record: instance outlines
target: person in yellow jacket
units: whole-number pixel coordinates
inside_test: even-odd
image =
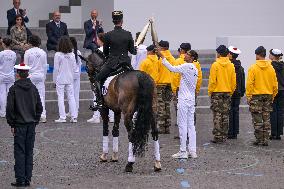
[[[141,71],[143,71],[150,75],[155,82],[156,83],[157,83],[159,78],[157,77],[159,76],[158,71],[158,57],[155,52],[155,46],[153,45],[151,45],[146,48],[147,52],[147,57],[141,63],[139,69]]]
[[[271,129],[270,116],[270,112],[272,112],[272,105],[274,97],[278,94],[278,84],[276,74],[274,69],[269,60],[265,60],[266,54],[266,50],[262,45],[255,50],[256,58],[256,63],[251,66],[248,71],[248,74],[246,86],[246,94],[249,106],[250,111],[252,115],[253,123],[255,131],[254,133],[256,140],[253,144],[258,145],[268,146],[269,137]]]
[[[214,127],[212,132],[214,136],[213,140],[210,141],[216,143],[221,143],[226,141],[228,133],[229,123],[229,113],[231,102],[231,97],[235,90],[236,86],[236,75],[234,65],[232,64],[227,56],[228,56],[229,51],[225,45],[221,45],[216,49],[217,53],[217,59],[212,65],[210,69],[208,92],[209,96],[211,96],[211,109],[213,113],[213,117]]]
[[[159,129],[159,133],[164,134],[170,134],[171,119],[170,112],[170,103],[172,98],[172,94],[171,85],[172,81],[173,73],[168,70],[162,63],[162,59],[160,58],[158,63],[159,77],[157,83],[157,110],[158,108],[157,117],[157,125]],[[163,55],[171,65],[175,65],[175,58],[174,58],[169,50],[169,43],[170,42],[161,40],[159,43],[160,48],[161,52]]]

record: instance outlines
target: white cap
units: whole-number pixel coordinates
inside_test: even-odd
[[[30,67],[23,63],[16,65],[13,67],[18,70],[30,70],[31,67]]]
[[[237,55],[241,54],[241,53],[240,49],[237,48],[233,46],[231,46],[227,49],[229,49],[229,51],[235,54],[239,54]]]
[[[270,52],[273,56],[283,56],[282,52],[280,51],[282,50],[276,49],[271,49]]]

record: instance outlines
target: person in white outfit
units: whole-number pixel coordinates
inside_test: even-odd
[[[139,46],[138,44],[137,50],[137,54],[136,55],[132,55],[131,60],[131,64],[134,70],[139,70],[141,62],[147,58],[147,48],[146,50],[147,46],[145,45],[143,45],[143,43],[145,39],[145,37]],[[137,32],[136,35],[136,40],[137,40],[141,32]]]
[[[165,65],[170,71],[181,74],[181,79],[180,86],[178,94],[178,105],[177,120],[179,129],[180,143],[180,151],[172,156],[173,158],[184,159],[182,158],[188,159],[188,153],[186,149],[187,135],[189,139],[188,149],[190,157],[195,158],[197,157],[196,152],[196,132],[194,123],[195,101],[195,92],[197,81],[198,73],[197,69],[192,62],[198,59],[198,55],[195,51],[191,50],[186,53],[184,59],[186,63],[178,66],[172,66],[158,50],[158,54],[162,59],[163,65]]]
[[[0,117],[4,118],[6,115],[6,111],[7,97],[9,90],[10,87],[14,84],[15,78],[14,70],[14,66],[16,62],[16,54],[14,51],[10,50],[10,46],[12,42],[12,40],[7,38],[5,38],[1,41],[1,45],[4,49],[4,50],[0,52],[0,100]]]
[[[69,107],[71,118],[70,122],[72,123],[76,123],[77,122],[78,112],[76,109],[76,104],[74,94],[74,90],[73,86],[74,78],[75,71],[77,66],[75,56],[72,50],[73,48],[72,44],[69,37],[68,36],[64,36],[60,38],[60,39],[58,47],[58,51],[56,54],[55,52],[54,61],[53,82],[56,84],[56,89],[58,97],[59,117],[60,115],[59,119],[55,120],[55,122],[60,123],[65,123],[66,121],[66,115],[64,101],[64,91],[66,91]]]
[[[39,48],[41,44],[41,40],[38,36],[34,35],[32,35],[29,39],[29,43],[31,46],[31,48],[25,52],[24,57],[24,63],[30,67],[29,76],[29,77],[38,90],[41,100],[43,108],[43,113],[42,111],[40,122],[45,123],[46,123],[46,119],[45,98],[45,84],[47,69],[47,55],[45,51]]]
[[[74,94],[76,105],[76,109],[78,113],[79,110],[79,99],[80,87],[80,83],[81,67],[82,63],[80,58],[79,55],[81,55],[81,52],[78,50],[77,41],[75,37],[70,37],[70,39],[72,43],[73,47],[73,51],[75,55],[76,65],[76,67],[74,75],[74,80],[73,84],[74,90]]]
[[[92,118],[88,119],[87,122],[90,123],[100,123],[100,112],[98,111],[94,111]],[[97,43],[99,46],[98,51],[99,49],[102,53],[103,51],[103,43],[104,33],[99,33],[98,36]],[[109,122],[112,123],[114,122],[114,113],[111,109],[109,112]],[[96,101],[96,97],[94,93],[93,92],[94,98],[94,102]]]

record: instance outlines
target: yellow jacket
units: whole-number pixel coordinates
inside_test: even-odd
[[[272,65],[271,66],[271,61],[267,60],[257,60],[256,63],[251,66],[248,71],[247,83],[246,84],[246,96],[251,99],[252,95],[266,94],[270,94],[274,97],[273,98],[277,95],[278,91],[278,84],[276,74],[274,69]]]
[[[196,88],[196,93],[199,93],[200,91],[201,86],[202,82],[202,72],[200,64],[198,61],[197,61],[193,62],[193,63],[197,69],[198,71],[198,76]],[[172,85],[172,89],[175,94],[177,89],[180,86],[181,74],[177,73],[175,73],[173,77]],[[185,63],[184,59],[185,55],[183,54],[182,53],[178,59],[176,59],[176,66]]]
[[[233,64],[230,61],[228,57],[221,57],[216,59],[216,60],[212,65],[210,69],[209,81],[208,88],[208,93],[210,97],[213,92],[228,92],[232,95],[236,88],[236,77],[235,68]]]
[[[168,70],[162,63],[162,59],[160,57],[159,61],[159,65],[158,69],[159,73],[159,77],[157,82],[158,86],[160,84],[171,84],[172,82],[173,73]],[[175,65],[175,58],[174,58],[169,50],[165,50],[167,51],[161,51],[161,52],[165,57],[167,60],[171,65]]]
[[[143,71],[150,75],[153,79],[155,82],[156,84],[159,78],[158,75],[159,77],[158,70],[158,65],[159,61],[157,55],[147,55],[146,59],[143,60],[140,65],[139,70]]]

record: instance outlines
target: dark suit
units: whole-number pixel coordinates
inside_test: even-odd
[[[10,35],[10,31],[11,27],[15,25],[16,23],[16,12],[14,8],[13,8],[7,11],[7,13],[8,27],[7,31],[7,35]],[[23,17],[23,9],[19,9],[19,12],[22,16],[25,23],[28,23],[29,22],[29,18],[26,16],[27,17]],[[27,29],[27,35],[30,36],[31,34],[30,30]]]
[[[105,64],[100,72],[96,77],[97,81],[102,81],[107,78],[110,73],[117,70],[120,66],[127,67],[132,67],[130,58],[128,55],[128,51],[132,54],[136,54],[136,50],[134,47],[134,43],[131,32],[125,30],[120,27],[116,26],[115,26],[114,30],[111,31],[105,34],[104,48],[104,55],[106,56],[107,60],[106,64]]]
[[[96,38],[98,33],[103,33],[104,31],[102,27],[99,23],[99,21],[96,21],[96,26],[94,30],[93,27],[93,23],[91,19],[84,23],[84,28],[86,36],[85,39],[84,44],[84,48],[89,49],[93,51],[98,48],[99,48],[95,41],[93,41],[93,40],[96,34]]]
[[[59,39],[63,36],[67,35],[68,37],[68,31],[67,26],[64,22],[60,22],[60,27],[57,27],[56,23],[53,20],[46,25],[46,33],[48,37],[47,44],[47,49],[48,51],[53,50],[57,51],[57,47]]]

